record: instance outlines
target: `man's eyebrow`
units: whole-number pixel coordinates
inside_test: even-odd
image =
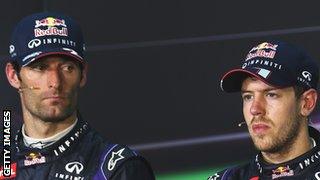
[[[32,62],[25,67],[31,67],[39,65],[43,65],[46,64],[45,62],[41,61],[34,61],[36,62]]]
[[[242,94],[245,93],[249,93],[253,91],[243,90],[241,89],[240,93]]]
[[[280,89],[275,87],[271,87],[264,90],[265,91],[269,91],[278,90]]]

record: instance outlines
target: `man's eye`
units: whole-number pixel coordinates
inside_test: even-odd
[[[242,95],[243,102],[244,101],[248,101],[252,99],[253,97],[254,96],[247,94],[246,94]]]
[[[268,97],[273,98],[277,98],[279,96],[275,93],[272,93],[270,92],[265,95]]]
[[[66,65],[62,66],[62,68],[63,70],[68,72],[72,72],[75,68],[73,65]]]

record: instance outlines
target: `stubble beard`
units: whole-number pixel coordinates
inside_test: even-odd
[[[31,116],[44,122],[48,122],[55,123],[61,122],[65,120],[69,117],[74,113],[76,109],[77,99],[77,92],[73,92],[72,94],[71,92],[67,98],[67,104],[65,104],[43,105],[39,99],[39,97],[33,97],[38,100],[39,100],[39,103],[35,102],[26,102],[24,103],[25,109],[29,112]]]
[[[258,136],[251,134],[250,134],[254,144],[257,149],[263,152],[270,153],[274,153],[288,151],[296,140],[300,131],[301,128],[302,118],[296,114],[295,114],[292,119],[288,120],[287,126],[280,128],[278,134],[273,134],[270,136],[264,135]]]
[[[46,108],[41,107],[38,109],[33,110],[29,110],[30,114],[31,114],[35,117],[43,121],[44,122],[50,122],[55,123],[62,122],[73,114],[76,108],[71,102],[68,106],[64,107],[59,107],[58,113],[56,110],[51,110],[50,107]]]

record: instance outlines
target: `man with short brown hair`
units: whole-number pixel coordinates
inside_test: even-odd
[[[12,163],[10,167],[14,170],[10,177],[4,177],[4,173],[0,174],[0,179],[10,178],[21,179],[33,179],[38,180],[59,179],[82,180],[86,179],[131,180],[153,180],[154,176],[151,168],[145,159],[124,145],[114,144],[108,141],[93,129],[81,117],[77,109],[78,92],[87,82],[87,62],[84,58],[84,42],[80,26],[71,18],[59,13],[44,12],[31,15],[21,20],[17,25],[12,35],[10,50],[10,61],[6,66],[6,73],[9,83],[18,90],[20,96],[24,123],[12,143]],[[1,160],[0,169],[4,166]]]
[[[260,151],[249,163],[235,167],[229,168],[210,177],[209,180],[229,180],[242,179],[246,180],[275,179],[292,179],[296,180],[309,179],[320,179],[320,149],[318,144],[320,143],[320,133],[312,127],[308,126],[310,113],[314,110],[317,100],[317,85],[319,78],[319,69],[317,63],[303,50],[293,45],[284,42],[276,41],[271,41],[259,44],[251,49],[242,63],[241,67],[232,70],[228,72],[222,77],[221,84],[222,90],[226,92],[241,92],[243,103],[243,111],[245,122],[252,140],[256,148]]]

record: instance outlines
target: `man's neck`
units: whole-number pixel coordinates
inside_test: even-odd
[[[308,126],[305,127],[305,128],[301,130],[296,139],[292,142],[288,144],[279,151],[274,153],[266,152],[262,152],[262,155],[265,161],[269,163],[276,164],[277,164],[289,161],[305,153],[311,149],[312,149],[313,145],[309,136],[308,130]]]
[[[69,127],[75,122],[76,118],[76,112],[73,113],[73,114],[64,120],[63,121],[55,122],[46,122],[36,118],[24,117],[25,131],[26,135],[33,138],[41,139],[50,137],[64,130]]]

